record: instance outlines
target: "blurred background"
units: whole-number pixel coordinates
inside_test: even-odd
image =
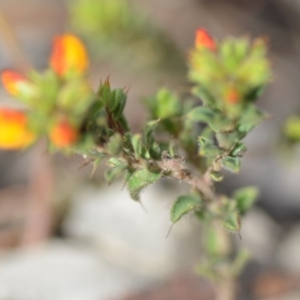
[[[109,75],[113,87],[129,87],[129,100],[125,111],[133,131],[138,131],[147,116],[140,101],[146,96],[151,96],[160,86],[166,86],[181,94],[188,92],[189,86],[186,77],[186,57],[193,44],[195,29],[203,26],[218,39],[228,36],[265,36],[269,39],[270,57],[274,71],[274,80],[257,104],[272,116],[251,134],[246,141],[248,149],[244,159],[240,176],[228,174],[226,181],[218,188],[227,193],[238,187],[255,184],[261,191],[258,202],[242,221],[241,240],[237,238],[237,244],[250,250],[253,257],[240,278],[238,299],[245,300],[257,299],[288,300],[300,299],[300,148],[296,146],[285,156],[280,149],[282,124],[289,115],[300,111],[299,93],[300,39],[300,1],[292,0],[132,0],[0,0],[0,69],[9,68],[25,70],[31,67],[42,70],[47,67],[53,35],[71,31],[77,33],[87,44],[92,59],[90,78],[95,86]],[[82,167],[82,159],[78,157],[49,156],[42,141],[28,152],[0,152],[0,300],[151,300],[214,299],[212,287],[206,280],[193,275],[193,268],[201,257],[201,229],[195,220],[188,217],[174,226],[169,237],[165,238],[170,227],[169,212],[173,199],[184,187],[165,180],[151,187],[141,196],[144,208],[131,200],[121,182],[108,187],[103,181],[101,167],[90,180],[91,166]],[[18,105],[0,88],[0,104]]]

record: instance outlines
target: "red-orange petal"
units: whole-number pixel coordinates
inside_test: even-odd
[[[57,147],[60,148],[64,148],[69,147],[75,144],[78,138],[78,133],[77,129],[72,126],[67,120],[62,120],[51,129],[50,134],[50,139],[53,144]]]
[[[18,72],[11,70],[3,70],[1,74],[1,80],[4,87],[8,93],[14,96],[16,96],[19,92],[20,83],[28,81],[27,80],[27,78],[22,74]]]
[[[53,48],[52,53],[50,57],[50,65],[52,68],[58,75],[63,76],[67,73],[72,71],[80,74],[85,72],[87,70],[89,63],[87,52],[85,47],[81,40],[77,36],[70,34],[66,34],[59,36],[55,37],[53,43]]]
[[[21,149],[26,147],[34,141],[35,135],[28,127],[28,122],[26,114],[22,111],[16,110],[9,108],[0,108],[0,148],[10,150],[17,149]]]
[[[201,28],[200,28],[196,31],[195,46],[197,49],[202,48],[206,48],[213,51],[217,48],[215,40],[212,37],[205,29]]]

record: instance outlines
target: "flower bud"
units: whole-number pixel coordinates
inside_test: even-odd
[[[240,100],[240,95],[238,91],[236,89],[232,88],[228,90],[227,91],[225,95],[225,99],[227,103],[231,104],[235,104],[239,102]]]
[[[35,136],[33,132],[29,130],[27,117],[25,113],[21,111],[15,110],[8,108],[0,108],[0,148],[9,150],[25,148],[33,142]]]
[[[59,122],[51,129],[50,134],[50,139],[53,144],[57,147],[60,148],[64,148],[69,147],[75,144],[78,138],[78,133],[77,129],[72,126],[67,120],[62,120]]]
[[[14,96],[18,95],[20,93],[21,87],[22,84],[27,82],[27,78],[22,74],[12,70],[4,70],[1,74],[1,80],[4,87],[8,93]]]
[[[196,31],[196,35],[195,44],[196,49],[206,48],[213,51],[216,50],[216,44],[215,40],[211,37],[205,29],[201,28],[200,28]]]
[[[70,72],[74,72],[80,74],[85,72],[89,65],[89,61],[85,46],[84,45],[79,38],[75,36],[70,34],[58,36],[54,39],[52,53],[50,59],[50,65],[52,68],[58,75],[63,76]]]

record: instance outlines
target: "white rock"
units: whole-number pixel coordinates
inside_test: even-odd
[[[118,266],[117,267],[102,260],[95,251],[91,251],[65,243],[51,240],[47,248],[36,248],[11,252],[0,256],[0,299],[37,300],[106,300],[116,297],[120,297],[125,293],[132,290],[136,290],[144,286],[149,280],[140,275],[135,274]]]
[[[170,228],[169,213],[172,202],[178,194],[178,191],[170,192],[170,190],[164,192],[162,189],[156,186],[149,187],[146,192],[142,194],[142,202],[144,209],[139,203],[132,200],[129,195],[126,189],[122,190],[122,184],[117,184],[108,188],[97,189],[93,187],[86,188],[78,193],[71,213],[64,225],[64,229],[67,234],[79,238],[90,238],[97,246],[102,257],[108,260],[117,263],[144,275],[157,278],[164,277],[174,271],[179,266],[175,263],[178,259],[177,254],[177,247],[181,240],[180,236],[188,234],[190,228],[189,222],[181,222],[173,228],[171,233],[166,240],[166,236]]]
[[[290,231],[280,244],[277,253],[277,257],[280,264],[283,267],[290,271],[295,272],[300,272],[300,257],[299,253],[300,245],[300,226],[299,224],[290,230]]]
[[[242,220],[242,226],[241,231],[242,239],[240,243],[244,246],[250,250],[252,257],[263,263],[266,263],[272,259],[279,234],[280,234],[280,229],[272,219],[266,214],[261,210],[256,208],[250,210]]]

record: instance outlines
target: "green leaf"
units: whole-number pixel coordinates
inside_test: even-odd
[[[187,120],[191,121],[204,122],[208,124],[210,124],[209,125],[213,131],[218,132],[228,131],[232,130],[234,125],[233,125],[232,121],[225,117],[224,115],[225,114],[220,111],[216,109],[212,109],[206,106],[201,106],[195,108],[185,116],[187,117]]]
[[[193,110],[188,113],[186,117],[190,120],[193,121],[209,123],[215,119],[215,111],[212,109],[208,107],[204,106],[200,106],[193,109]]]
[[[206,251],[210,258],[217,258],[219,259],[227,256],[229,251],[229,247],[230,247],[226,238],[224,230],[221,226],[214,225],[213,223],[209,223],[205,226],[203,234],[203,243]]]
[[[127,121],[124,115],[122,114],[118,117],[118,121],[121,126],[124,130],[128,132],[129,130],[129,126]]]
[[[20,94],[21,99],[24,103],[29,104],[31,108],[37,109],[39,112],[48,114],[52,112],[57,102],[57,96],[61,89],[60,83],[57,76],[54,71],[49,70],[44,73],[39,73],[35,71],[30,71],[29,74],[30,82],[32,82],[31,89],[28,85],[29,90],[26,87],[24,91],[24,85],[21,86],[21,96]],[[41,103],[40,99],[44,99]]]
[[[245,100],[251,102],[255,101],[257,99],[263,94],[265,87],[263,84],[262,86],[258,86],[251,89],[250,90],[245,96]]]
[[[121,166],[119,166],[107,169],[105,173],[105,179],[108,184],[109,184],[118,177],[122,175],[127,168],[127,166],[125,165]]]
[[[113,158],[111,158],[107,161],[107,165],[110,167],[115,167],[124,166],[128,165],[125,163],[127,162],[121,159],[112,157]]]
[[[238,128],[239,132],[242,132],[246,133],[250,131],[264,120],[266,116],[261,112],[254,107],[255,106],[250,106],[243,114],[239,122],[239,126]]]
[[[202,87],[197,86],[197,87],[193,89],[193,94],[198,97],[206,104],[210,106],[214,106],[216,101],[215,100],[214,96],[209,93],[208,89],[207,89],[202,86]]]
[[[245,214],[249,208],[253,205],[258,196],[258,190],[254,187],[246,187],[238,190],[233,194],[232,198],[236,200],[237,207],[242,216],[244,214]]]
[[[98,96],[100,101],[107,107],[108,105],[112,105],[112,95],[110,87],[109,79],[106,79],[104,83],[102,83],[101,81],[100,86],[97,92],[97,96]]]
[[[196,210],[194,213],[198,220],[204,223],[209,222],[215,218],[214,214],[210,211],[206,209],[199,209],[201,210]]]
[[[180,220],[184,215],[190,212],[198,210],[200,208],[202,201],[200,197],[195,195],[185,195],[177,198],[177,199],[173,204],[171,209],[170,216],[171,221],[173,224]]]
[[[132,136],[131,140],[134,150],[136,160],[137,159],[139,159],[142,154],[142,150],[141,135],[137,134],[136,134]]]
[[[160,179],[162,175],[163,174],[159,173],[152,172],[147,169],[142,169],[133,173],[129,178],[127,184],[132,199],[139,201],[139,195],[142,189],[143,189],[149,185],[154,183]]]
[[[230,149],[239,141],[240,137],[240,133],[238,132],[230,132],[226,133],[218,133],[217,132],[216,137],[220,146],[221,147],[228,150]]]
[[[209,172],[211,173],[209,174],[213,181],[218,182],[222,181],[224,177],[224,176],[215,171],[211,171],[213,172]]]
[[[223,227],[228,230],[236,232],[240,231],[240,217],[237,211],[231,211],[226,214],[224,219],[223,222]]]
[[[118,89],[113,90],[112,95],[113,101],[112,101],[110,106],[108,106],[109,111],[113,113],[114,117],[116,120],[119,119],[123,112],[124,108],[126,104],[127,97],[126,93],[124,93],[123,89],[118,88]]]
[[[109,154],[113,156],[119,155],[122,150],[122,146],[123,140],[121,134],[117,133],[110,137],[110,138],[106,146],[106,149]]]
[[[156,118],[158,118],[163,119],[180,115],[182,110],[181,103],[181,102],[177,95],[164,88],[158,92],[158,93],[156,97],[156,102],[157,104],[156,109],[157,113],[156,114]]]
[[[232,157],[228,156],[228,157],[223,158],[222,163],[224,167],[230,170],[235,173],[238,173],[240,170],[241,161],[240,158],[236,157]]]
[[[230,155],[233,156],[237,156],[242,157],[247,149],[245,145],[241,142],[238,142],[235,146],[233,150],[231,151]]]
[[[223,153],[223,150],[218,147],[219,146],[214,145],[212,141],[211,140],[201,136],[199,138],[200,149],[199,147],[199,153],[201,156],[212,157],[216,157]]]
[[[234,73],[239,66],[246,57],[248,53],[249,49],[249,41],[247,38],[239,39],[235,39],[229,38],[221,43],[220,48],[221,55],[222,57],[222,61],[227,72],[230,73]]]
[[[162,152],[160,147],[158,143],[154,142],[151,147],[150,147],[148,151],[149,151],[150,158],[152,158],[156,160],[159,160],[161,158]]]
[[[160,120],[155,120],[148,122],[144,130],[144,141],[147,148],[149,148],[154,142],[153,132],[156,128]]]

